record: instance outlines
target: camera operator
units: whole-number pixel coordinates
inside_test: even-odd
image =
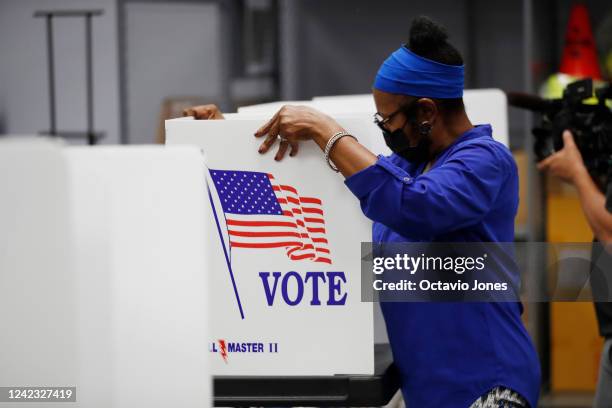
[[[591,177],[585,165],[581,154],[570,131],[566,129],[563,134],[563,148],[537,164],[539,170],[547,172],[574,186],[577,190],[582,208],[591,229],[595,235],[595,239],[603,244],[612,244],[612,215],[606,208],[606,197]],[[594,302],[600,333],[605,339],[604,347],[602,351],[598,382],[594,405],[596,408],[612,406],[612,303],[606,303]],[[592,255],[592,266],[596,259],[598,265],[612,265],[612,256],[606,250],[602,250],[600,245],[594,245]],[[592,284],[598,278],[595,274],[607,273],[612,275],[612,269],[604,271],[593,268],[591,279]],[[608,279],[612,278],[601,276],[600,279]]]

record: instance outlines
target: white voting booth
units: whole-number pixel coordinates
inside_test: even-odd
[[[202,170],[206,172],[211,212],[207,223],[211,241],[206,251],[211,282],[212,303],[210,348],[213,373],[219,375],[300,375],[373,374],[373,304],[361,302],[360,277],[360,243],[370,238],[370,224],[362,214],[358,203],[345,187],[342,179],[325,165],[317,146],[304,144],[298,158],[276,162],[271,155],[259,155],[256,148],[262,141],[252,135],[261,124],[261,119],[206,121],[179,119],[166,121],[166,138],[168,145],[184,144],[200,146],[204,152]],[[360,120],[342,120],[343,125],[356,133],[360,132]]]
[[[76,407],[202,407],[211,405],[211,384],[206,350],[209,304],[206,290],[208,286],[203,247],[207,245],[204,181],[199,150],[187,147],[65,147],[53,141],[16,139],[0,142],[0,185],[4,195],[0,203],[0,244],[0,314],[6,324],[6,335],[0,336],[0,385],[76,386]]]

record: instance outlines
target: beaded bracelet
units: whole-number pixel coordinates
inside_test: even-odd
[[[339,172],[338,168],[332,163],[329,156],[332,148],[339,139],[345,136],[351,137],[357,141],[357,138],[345,131],[341,131],[334,134],[328,141],[325,147],[324,152],[324,157],[327,163],[332,170],[336,172]]]

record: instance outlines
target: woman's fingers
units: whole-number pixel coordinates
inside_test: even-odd
[[[272,136],[273,135],[268,135],[264,141],[260,146],[258,150],[258,152],[262,154],[267,152],[273,145],[277,139],[276,135]]]
[[[266,153],[271,148],[278,137],[280,130],[280,122],[281,121],[277,120],[271,124],[268,130],[268,135],[264,141],[259,148],[259,153]]]
[[[279,146],[279,148],[275,156],[275,160],[278,161],[282,160],[286,153],[288,149],[289,145],[289,143],[287,139],[281,139]]]
[[[290,154],[288,154],[292,157],[297,155],[299,148],[299,142],[294,140],[292,141],[289,142],[289,143],[291,147]]]
[[[195,108],[195,118],[198,119],[208,119],[215,114],[213,112],[209,107],[205,106],[206,107],[202,107],[199,109]]]
[[[271,137],[276,138],[280,135],[280,128],[281,124],[280,123],[280,119],[277,119],[271,126],[268,131],[268,135]]]
[[[224,119],[223,115],[217,106],[213,104],[194,106],[183,110],[183,116],[192,116],[196,119]]]
[[[300,135],[303,125],[295,127],[296,118],[301,117],[299,107],[283,106],[270,120],[255,132],[255,137],[260,137],[268,135],[258,149],[259,153],[266,153],[274,144],[278,137],[282,139],[278,150],[275,156],[275,160],[283,160],[288,150],[290,156],[295,156],[298,152]],[[304,115],[308,118],[307,111]]]
[[[255,133],[255,137],[260,137],[265,135],[269,133],[270,130],[278,120],[280,111],[278,111],[268,122],[258,129]]]

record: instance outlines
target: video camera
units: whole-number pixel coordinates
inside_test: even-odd
[[[606,104],[606,99],[612,99],[612,85],[609,84],[595,91],[596,104],[585,104],[584,100],[591,98],[593,94],[593,82],[590,78],[570,83],[565,89],[561,99],[544,99],[537,96],[513,92],[507,92],[508,101],[510,105],[540,113],[542,114],[540,123],[531,130],[535,138],[534,149],[537,160],[541,161],[555,152],[563,148],[563,142],[562,135],[564,130],[568,129],[572,132],[576,144],[582,155],[585,165],[591,176],[604,192],[611,191],[608,186],[612,185],[612,112]]]

